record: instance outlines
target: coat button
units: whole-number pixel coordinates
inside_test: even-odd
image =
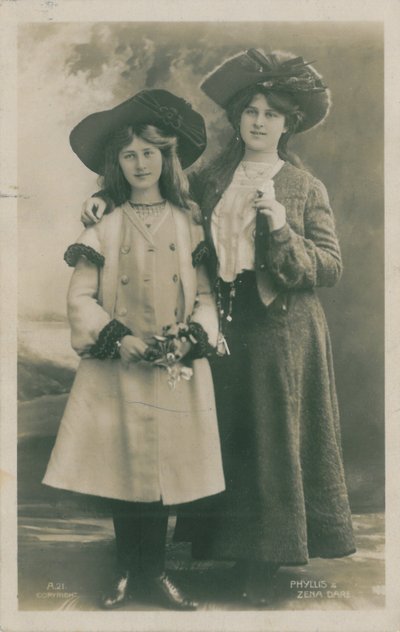
[[[130,251],[130,246],[122,246],[121,249],[121,253],[124,254],[128,254]]]
[[[127,309],[125,308],[120,308],[118,312],[119,315],[121,316],[125,316],[127,313]]]
[[[174,273],[173,278],[174,283],[175,283],[177,282],[179,277],[177,276],[179,275],[175,274]]]
[[[171,243],[169,246],[169,247],[171,251],[175,251],[176,249],[176,247],[174,243]]]
[[[259,234],[260,237],[264,236],[264,232],[262,231],[260,231]]]
[[[266,265],[264,264],[260,264],[259,268],[262,270],[264,270],[266,267]]]
[[[129,277],[126,275],[122,275],[121,278],[121,283],[125,285],[129,283]]]

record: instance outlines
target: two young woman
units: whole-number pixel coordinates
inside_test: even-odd
[[[217,349],[230,352],[211,359],[226,484],[225,493],[189,503],[180,511],[176,537],[191,540],[195,557],[237,560],[243,584],[242,593],[255,605],[263,605],[268,597],[272,579],[279,566],[305,564],[311,556],[340,557],[355,551],[341,452],[339,419],[329,335],[324,313],[315,291],[316,287],[334,285],[340,278],[342,267],[334,220],[324,185],[304,169],[291,164],[286,149],[291,135],[313,128],[326,118],[330,104],[329,92],[315,69],[301,59],[286,53],[265,54],[252,48],[224,62],[207,77],[201,88],[225,110],[234,130],[230,143],[211,165],[191,177],[191,193],[202,211],[206,243],[196,249],[196,261],[202,258],[207,267],[218,307],[220,335]],[[88,201],[82,219],[98,222],[90,212],[94,199]],[[103,193],[109,202],[120,203],[107,186]],[[101,215],[101,199],[94,200]],[[97,223],[100,227],[114,211]]]

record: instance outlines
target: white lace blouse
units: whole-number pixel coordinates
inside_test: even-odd
[[[239,273],[245,270],[254,270],[255,252],[254,244],[256,212],[252,204],[257,189],[263,191],[266,198],[275,198],[273,179],[285,162],[279,159],[275,164],[247,161],[242,160],[234,174],[232,181],[215,208],[212,215],[211,231],[219,263],[219,275],[224,281],[229,282],[233,281]]]

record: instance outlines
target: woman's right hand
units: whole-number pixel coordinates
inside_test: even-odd
[[[82,207],[81,217],[80,218],[85,227],[92,225],[98,222],[102,217],[106,208],[106,202],[102,199],[98,197],[91,197],[86,199]]]
[[[123,363],[127,365],[132,362],[137,362],[143,359],[143,357],[148,345],[141,339],[132,335],[127,335],[122,338],[119,350],[120,356]]]

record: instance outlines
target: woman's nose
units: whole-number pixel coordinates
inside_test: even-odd
[[[260,115],[256,118],[255,123],[256,127],[258,128],[263,126],[264,125],[264,121],[262,116]]]
[[[136,166],[138,170],[144,169],[143,168],[143,158],[139,156],[137,156],[136,161]]]

